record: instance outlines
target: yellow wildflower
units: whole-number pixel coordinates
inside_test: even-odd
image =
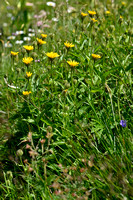
[[[89,10],[88,12],[91,17],[97,14],[96,13],[95,11],[91,11]]]
[[[46,38],[47,36],[47,34],[41,34],[42,39],[43,38]]]
[[[126,2],[121,2],[121,3],[124,7],[126,4]]]
[[[123,19],[122,15],[121,17],[120,15],[119,21],[120,25],[122,23]]]
[[[63,44],[67,47],[65,48],[70,48],[75,46],[75,45],[71,43],[66,42]]]
[[[101,57],[101,56],[96,54],[92,54],[92,58],[95,60],[102,58]]]
[[[44,41],[41,39],[37,38],[37,41],[39,45],[47,44],[46,43],[46,41]]]
[[[34,49],[34,47],[29,45],[24,45],[26,46],[23,46],[28,52]]]
[[[66,62],[70,65],[68,66],[75,67],[79,65],[79,63],[75,61],[74,61],[68,61]]]
[[[95,22],[99,21],[94,18],[91,18],[91,21],[95,23]]]
[[[84,17],[88,15],[89,14],[81,12],[81,16]]]
[[[110,15],[110,11],[107,10],[105,13],[106,15]]]
[[[33,60],[33,58],[31,57],[24,57],[22,61],[27,65],[29,65]]]
[[[23,91],[23,95],[28,96],[31,92],[32,91]]]
[[[26,72],[27,79],[28,78],[32,76],[32,73],[30,72]]]
[[[15,52],[11,51],[11,56],[17,56],[19,52]]]
[[[49,52],[45,54],[51,59],[53,59],[60,56],[56,53],[52,52]]]

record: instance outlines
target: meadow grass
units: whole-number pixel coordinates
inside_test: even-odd
[[[71,1],[64,1],[58,0],[51,3],[41,0],[28,2],[24,0],[11,1],[3,0],[1,4],[0,13],[1,22],[0,33],[0,57],[1,75],[0,86],[1,90],[0,95],[1,102],[0,117],[1,126],[0,143],[1,156],[0,161],[1,165],[0,170],[0,199],[7,199],[12,200],[21,199],[28,200],[32,199],[39,200],[56,200],[60,199],[65,200],[88,200],[121,199],[127,200],[133,199],[133,189],[132,158],[133,148],[132,144],[133,140],[132,132],[133,128],[132,96],[133,44],[132,40],[133,34],[132,24],[133,11],[133,5],[131,1],[100,1],[96,0],[88,1],[83,0]]]

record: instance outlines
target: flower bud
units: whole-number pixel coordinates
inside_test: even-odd
[[[17,154],[20,158],[23,154],[23,151],[20,149],[18,151],[17,149]]]

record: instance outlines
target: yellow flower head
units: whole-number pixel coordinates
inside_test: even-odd
[[[49,52],[45,54],[51,59],[53,59],[60,56],[56,53],[52,52]]]
[[[28,78],[32,76],[32,73],[30,72],[26,72],[27,79]]]
[[[122,3],[121,1],[122,6],[125,6],[126,4],[127,3],[123,1]]]
[[[91,21],[95,23],[95,22],[99,21],[94,18],[91,18]]]
[[[119,19],[118,23],[119,21],[120,25],[123,21],[123,16],[120,16]]]
[[[110,15],[110,11],[107,10],[105,13],[106,15]]]
[[[47,34],[41,34],[42,39],[43,38],[47,38]]]
[[[71,43],[66,42],[63,44],[67,47],[65,48],[70,48],[75,46],[75,45]]]
[[[41,39],[37,38],[37,41],[39,45],[47,44],[46,43],[46,41],[44,41]]]
[[[31,57],[24,57],[22,61],[27,65],[29,65],[33,60],[33,58]]]
[[[96,54],[92,54],[92,58],[95,60],[102,58],[101,57],[101,56]]]
[[[11,55],[13,56],[17,56],[19,52],[15,52],[11,51]]]
[[[91,17],[97,14],[96,13],[95,11],[91,11],[89,10],[88,12]]]
[[[84,17],[85,17],[89,14],[81,12],[81,16]]]
[[[28,52],[34,49],[34,47],[32,46],[27,45],[23,46]]]
[[[75,67],[79,65],[79,63],[75,61],[74,61],[68,61],[66,62],[70,65],[68,66]]]
[[[32,92],[30,91],[23,91],[23,95],[26,96],[27,96]]]

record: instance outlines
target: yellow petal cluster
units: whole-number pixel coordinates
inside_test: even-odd
[[[17,56],[19,52],[15,52],[11,51],[11,55],[13,56]]]
[[[89,10],[88,12],[91,17],[97,14],[96,13],[95,11],[91,11]]]
[[[47,44],[46,43],[46,41],[44,41],[41,39],[37,38],[37,41],[39,45]]]
[[[105,13],[107,15],[111,14],[109,13],[111,12],[107,10]]]
[[[31,57],[24,57],[22,61],[27,65],[29,65],[33,60],[33,58]]]
[[[24,45],[23,47],[28,51],[30,51],[34,49],[34,47],[29,45]]]
[[[42,39],[43,38],[47,38],[47,34],[41,34]]]
[[[124,7],[126,4],[126,2],[121,2],[121,3]]]
[[[102,58],[101,57],[101,56],[96,54],[92,54],[92,57],[94,60]]]
[[[95,23],[95,22],[99,21],[94,18],[91,18],[91,21]]]
[[[60,56],[56,53],[52,52],[49,52],[45,54],[51,59],[53,59]]]
[[[32,92],[30,91],[23,91],[23,95],[26,96],[27,96]]]
[[[27,79],[28,78],[32,76],[32,73],[30,72],[26,72]]]
[[[66,62],[70,65],[68,66],[74,67],[79,65],[79,63],[75,61],[68,61]]]
[[[81,12],[81,16],[84,17],[88,15],[89,14]]]
[[[75,45],[71,43],[66,42],[63,44],[67,47],[65,48],[70,48],[75,46]]]

